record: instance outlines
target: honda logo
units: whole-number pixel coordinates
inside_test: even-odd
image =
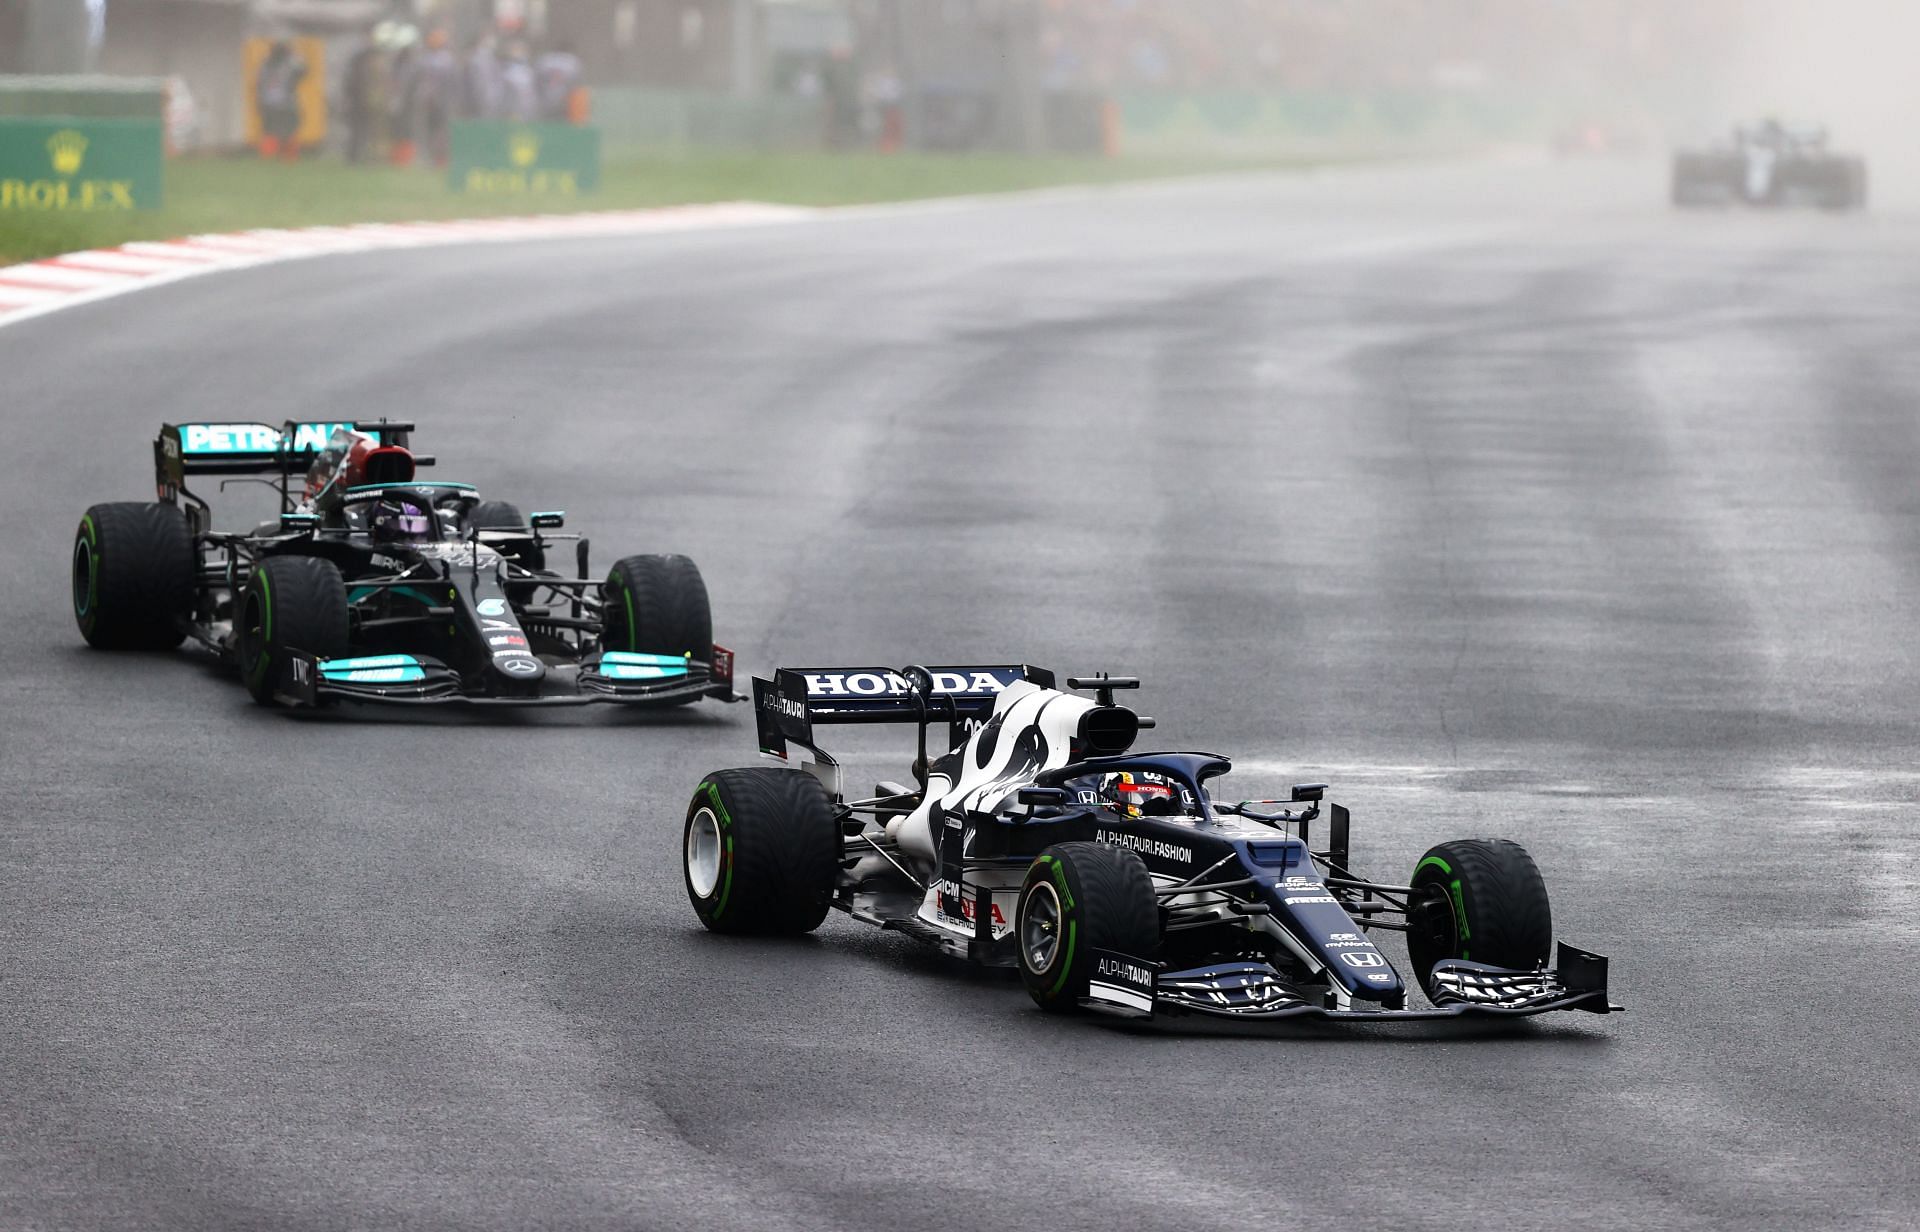
[[[1386,966],[1385,958],[1376,952],[1342,952],[1339,956],[1346,965],[1355,968],[1374,968]]]

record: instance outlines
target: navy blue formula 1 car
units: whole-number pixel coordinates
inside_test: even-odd
[[[830,908],[981,964],[1017,968],[1032,999],[1045,1011],[1091,1010],[1132,1019],[1186,1013],[1253,1021],[1309,1016],[1343,1021],[1529,1015],[1560,1009],[1609,1013],[1606,958],[1554,942],[1548,896],[1536,864],[1509,840],[1454,840],[1431,848],[1402,885],[1368,881],[1349,870],[1349,811],[1333,804],[1316,842],[1324,785],[1293,786],[1286,801],[1220,801],[1209,788],[1231,765],[1214,753],[1129,751],[1146,720],[1112,698],[1138,681],[1105,676],[1065,682],[1095,698],[1055,689],[1052,673],[1021,666],[784,670],[753,685],[762,753],[792,764],[713,772],[697,786],[686,814],[683,843],[685,885],[697,917],[714,932],[796,934],[816,929]],[[817,724],[910,723],[920,731],[915,787],[882,782],[869,799],[847,799],[838,763],[814,742]],[[1407,982],[1372,939],[1381,930],[1405,934],[1412,973],[1431,1007],[1410,1007]],[[928,730],[945,725],[951,751],[928,761]]]
[[[107,649],[167,649],[190,638],[237,666],[251,695],[262,704],[320,705],[340,701],[427,705],[559,705],[601,702],[670,707],[709,697],[734,700],[731,652],[712,644],[708,595],[698,568],[685,556],[629,556],[617,562],[603,580],[589,577],[588,540],[561,532],[562,512],[523,513],[510,503],[483,500],[470,484],[420,480],[416,470],[434,461],[407,448],[412,424],[382,420],[373,423],[165,424],[155,443],[158,501],[95,504],[81,520],[72,549],[72,603],[79,630],[91,646]],[[187,485],[200,474],[269,485],[279,495],[279,517],[247,531],[215,531],[210,506]],[[576,550],[571,576],[547,569],[548,550],[569,539]]]

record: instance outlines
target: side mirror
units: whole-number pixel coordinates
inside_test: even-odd
[[[318,528],[321,520],[318,514],[300,512],[285,512],[280,515],[279,524],[282,533],[310,533]]]
[[[1322,799],[1327,788],[1327,784],[1297,784],[1292,787],[1291,794],[1291,802],[1317,802]]]
[[[1015,795],[1016,802],[1031,807],[1065,806],[1072,803],[1074,798],[1072,793],[1064,788],[1029,786],[1018,790]]]
[[[533,512],[530,517],[531,527],[536,530],[556,530],[562,528],[565,523],[565,515],[564,511]]]

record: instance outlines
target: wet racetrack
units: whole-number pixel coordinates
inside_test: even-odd
[[[876,211],[738,231],[343,256],[198,279],[0,329],[8,408],[0,547],[0,797],[0,1226],[12,1228],[1234,1228],[1326,1220],[1343,1227],[1894,1228],[1916,1221],[1916,804],[1920,802],[1920,215],[1671,215],[1645,167],[1491,165],[1360,170]],[[693,554],[742,666],[1002,661],[1141,674],[1159,742],[1234,755],[1243,796],[1315,778],[1352,809],[1358,867],[1396,881],[1433,841],[1496,834],[1526,843],[1547,874],[1560,936],[1611,956],[1621,1016],[1560,1015],[1523,1026],[1141,1032],[1041,1016],[1012,979],[978,975],[838,916],[802,943],[734,942],[702,933],[680,887],[679,823],[701,773],[754,760],[751,714],[711,704],[657,718],[575,713],[475,720],[287,718],[190,654],[114,656],[85,650],[66,607],[69,534],[87,504],[150,493],[149,442],[162,419],[412,417],[438,471],[530,508],[566,508],[602,567],[630,551]],[[905,776],[910,743],[867,728],[843,739],[855,785]]]

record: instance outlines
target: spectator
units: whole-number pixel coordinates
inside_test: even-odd
[[[464,67],[464,113],[468,118],[487,119],[496,118],[501,114],[503,98],[502,66],[493,34],[483,34],[474,40],[468,52]]]
[[[536,66],[539,114],[543,120],[555,123],[572,122],[574,117],[574,95],[581,87],[583,72],[581,60],[569,44],[559,43],[538,58]]]
[[[392,136],[389,161],[398,166],[412,166],[417,153],[418,107],[420,75],[418,65],[417,30],[408,26],[399,28],[392,37],[396,49],[392,55],[388,97],[388,112]]]
[[[286,41],[280,39],[273,44],[258,71],[255,84],[255,101],[260,121],[259,151],[262,157],[271,158],[277,156],[288,161],[297,161],[299,154],[299,134],[302,124],[299,89],[307,74],[307,67]]]
[[[445,167],[449,158],[450,125],[461,93],[461,73],[459,61],[451,47],[449,34],[444,29],[435,29],[427,33],[424,49],[418,53],[414,66],[415,117],[419,130],[416,136],[422,139],[435,166]]]
[[[826,99],[826,122],[828,143],[835,148],[850,148],[861,141],[861,106],[858,73],[849,47],[835,47],[823,63],[822,83]]]
[[[376,131],[380,126],[377,119],[384,111],[387,67],[384,50],[370,34],[349,59],[343,79],[343,109],[347,127],[346,156],[348,163],[363,163],[375,154]]]
[[[540,111],[538,83],[527,45],[523,40],[516,39],[508,45],[507,55],[501,68],[502,94],[501,112],[505,118],[519,122],[531,122],[539,118]]]

